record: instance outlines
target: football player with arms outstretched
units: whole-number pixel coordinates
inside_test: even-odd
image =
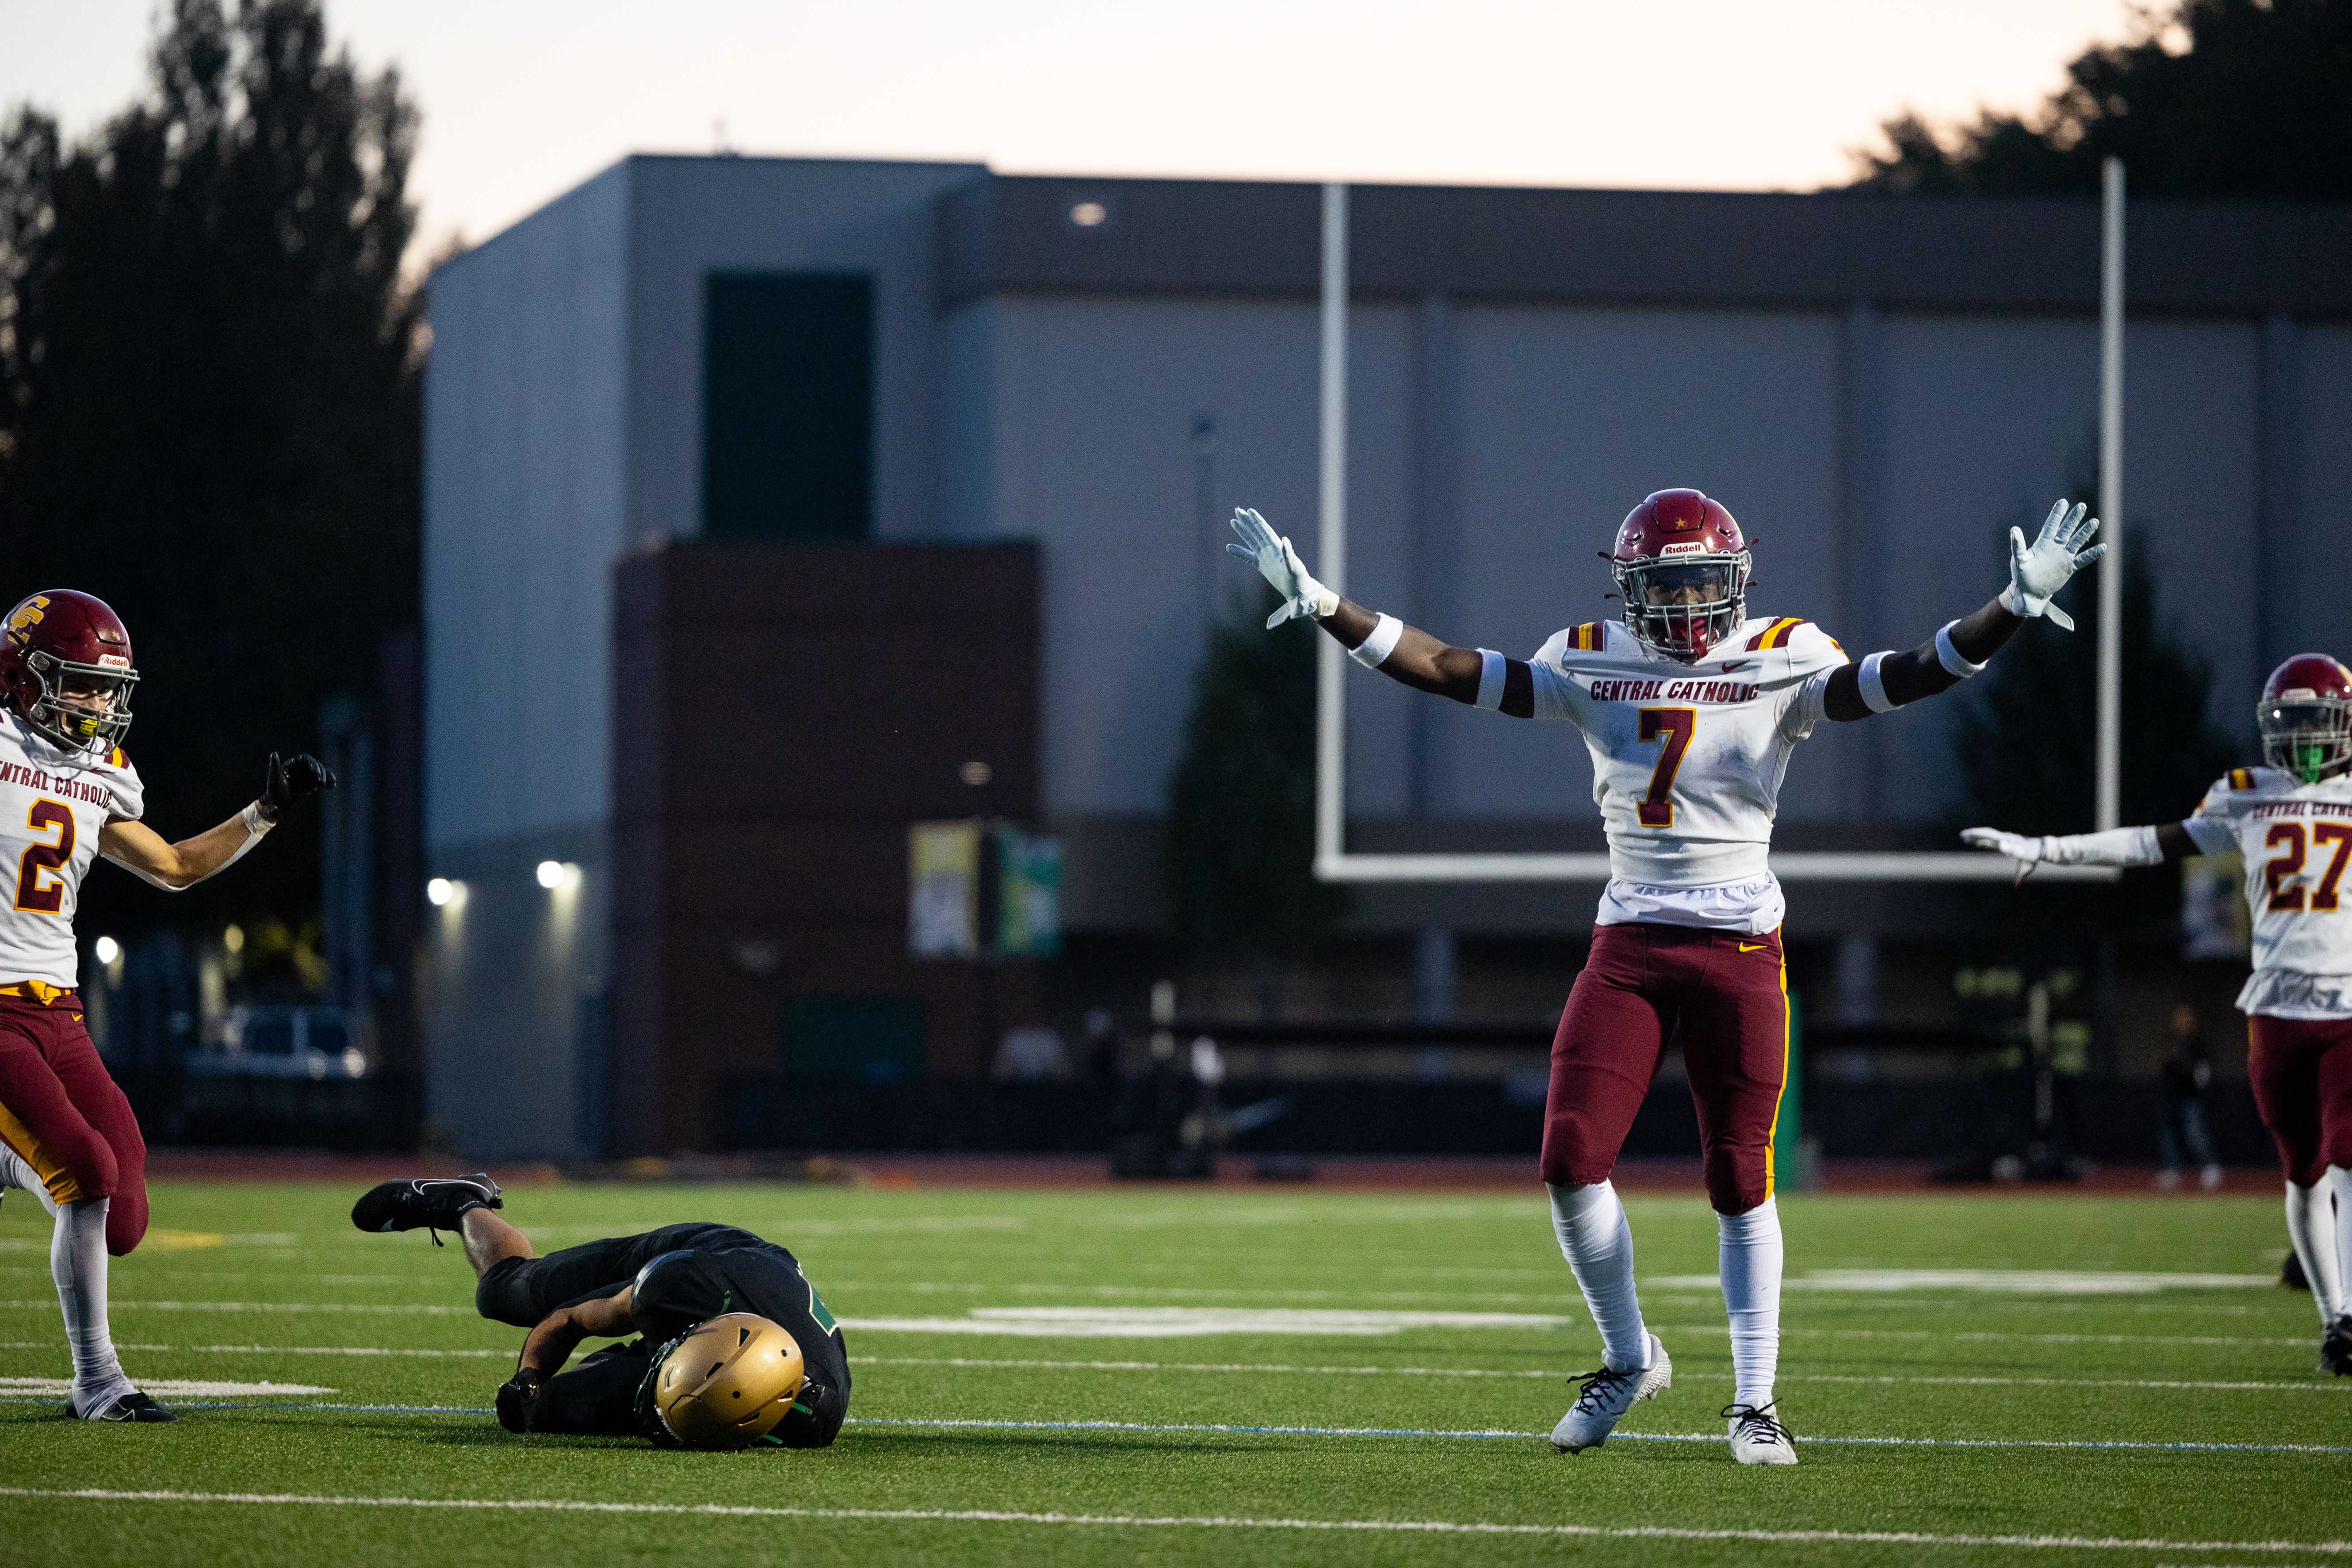
[[[1530,660],[1454,646],[1339,597],[1311,576],[1292,545],[1250,510],[1236,511],[1234,552],[1252,561],[1286,601],[1268,624],[1309,616],[1363,664],[1409,686],[1513,717],[1570,721],[1586,741],[1612,862],[1587,963],[1573,985],[1552,1049],[1541,1160],[1559,1240],[1604,1342],[1604,1357],[1551,1436],[1563,1452],[1600,1447],[1632,1404],[1670,1385],[1671,1362],[1638,1307],[1629,1223],[1609,1177],[1669,1037],[1684,1051],[1702,1139],[1706,1183],[1717,1222],[1736,1382],[1727,1418],[1733,1456],[1744,1464],[1791,1464],[1797,1457],[1774,1404],[1783,1242],[1773,1194],[1772,1139],[1786,1068],[1788,1011],[1780,929],[1785,904],[1767,858],[1778,793],[1792,747],[1822,720],[1857,721],[1940,692],[1976,673],[2026,618],[2072,622],[2050,599],[2104,548],[2087,544],[2098,523],[2061,501],[2031,544],[2011,531],[2011,582],[1999,596],[1907,652],[1872,653],[1855,667],[1832,639],[1803,619],[1748,615],[1750,551],[1728,510],[1693,489],[1651,494],[1623,520],[1611,563],[1626,605],[1622,623],[1592,621],[1555,634]]]
[[[469,1177],[397,1180],[378,1184],[355,1202],[352,1220],[362,1231],[450,1230],[459,1235],[477,1281],[475,1305],[483,1317],[529,1330],[514,1374],[495,1394],[497,1418],[510,1432],[640,1436],[669,1448],[822,1447],[831,1446],[847,1415],[850,1376],[843,1332],[789,1250],[743,1229],[717,1223],[686,1223],[537,1255],[527,1237],[495,1211],[504,1207],[500,1188],[485,1173]],[[639,1336],[595,1352],[567,1372],[566,1362],[585,1339]]]
[[[2186,820],[2081,835],[2030,837],[1982,826],[1964,831],[1966,842],[2011,857],[2022,879],[2037,863],[2145,866],[2236,848],[2243,857],[2252,929],[2252,970],[2235,1004],[2249,1017],[2249,1075],[2259,1113],[2275,1142],[2284,1169],[2288,1230],[2323,1322],[2320,1370],[2352,1377],[2352,671],[2328,654],[2306,653],[2287,659],[2270,675],[2256,710],[2265,766],[2233,769],[2214,784]]]
[[[144,825],[143,785],[120,744],[131,723],[130,695],[138,677],[126,628],[107,605],[85,593],[55,589],[26,597],[0,627],[0,1184],[30,1190],[55,1217],[50,1266],[63,1311],[74,1371],[67,1413],[84,1419],[136,1423],[169,1422],[174,1416],[131,1384],[116,1358],[108,1323],[108,1258],[135,1249],[148,1226],[144,1142],[127,1100],[109,1075],[83,1025],[73,921],[81,880],[100,855],[166,890],[183,890],[225,868],[253,848],[295,800],[335,782],[313,758],[268,759],[263,795],[215,828],[173,844]]]

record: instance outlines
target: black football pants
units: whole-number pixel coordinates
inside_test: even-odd
[[[485,1272],[478,1286],[477,1307],[483,1317],[526,1329],[534,1328],[559,1309],[612,1296],[630,1284],[647,1261],[668,1251],[696,1248],[712,1249],[765,1246],[762,1238],[737,1227],[710,1223],[688,1223],[665,1226],[635,1236],[600,1240],[560,1250],[542,1258],[502,1259]]]

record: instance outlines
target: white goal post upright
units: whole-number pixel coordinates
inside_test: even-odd
[[[2106,552],[2098,566],[2097,604],[2095,824],[2102,831],[2120,826],[2120,661],[2124,536],[2122,478],[2125,166],[2120,158],[2107,157],[2103,165],[2100,471],[2098,510]]]
[[[1349,853],[1345,847],[1345,661],[1334,638],[1319,637],[1318,658],[1317,774],[1314,876],[1339,882],[1602,882],[1612,874],[1607,853]],[[1349,271],[1349,188],[1336,181],[1322,185],[1318,552],[1315,571],[1332,592],[1346,594]],[[1775,853],[1770,858],[1771,869],[1783,880],[1906,881],[2008,880],[2014,869],[2003,857],[1974,851]],[[2113,688],[2105,676],[2105,648],[2120,616],[2108,611],[2108,585],[2118,574],[2102,572],[2101,660],[2097,718],[2103,790],[2117,718]],[[2119,294],[2121,260],[2119,165],[2109,171],[2106,287]],[[2119,431],[2120,347],[2103,357],[2104,416],[2103,429]],[[2120,874],[2112,867],[2038,867],[2035,880],[2113,881]],[[2103,515],[2112,531],[2119,520],[2106,495],[2119,494],[2119,453],[2109,455],[2103,438]],[[2103,301],[2103,321],[2113,318],[2119,344],[2119,301]],[[2111,812],[2110,796],[2101,794],[2101,811]],[[2105,565],[2117,559],[2112,543]]]
[[[1318,564],[1326,585],[1337,595],[1346,593],[1347,349],[1349,283],[1348,186],[1328,182],[1322,191]],[[1318,635],[1315,869],[1322,879],[1336,879],[1322,868],[1344,862],[1345,778],[1345,667],[1342,649],[1332,637]]]

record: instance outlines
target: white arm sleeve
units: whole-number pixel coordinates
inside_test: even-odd
[[[2044,837],[2041,859],[2048,863],[2132,867],[2159,864],[2163,858],[2154,826],[2140,826],[2081,835]]]

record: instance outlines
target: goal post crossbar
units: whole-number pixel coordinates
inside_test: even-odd
[[[1335,882],[1605,882],[1612,875],[1610,858],[1604,853],[1508,852],[1505,853],[1349,853],[1316,858],[1315,873],[1319,879]],[[1769,858],[1771,870],[1781,881],[1999,881],[2013,879],[2016,868],[2005,858],[1976,852],[1832,852],[1774,854]],[[2037,866],[2031,876],[2033,881],[2112,882],[2121,876],[2116,868],[2092,866]]]

